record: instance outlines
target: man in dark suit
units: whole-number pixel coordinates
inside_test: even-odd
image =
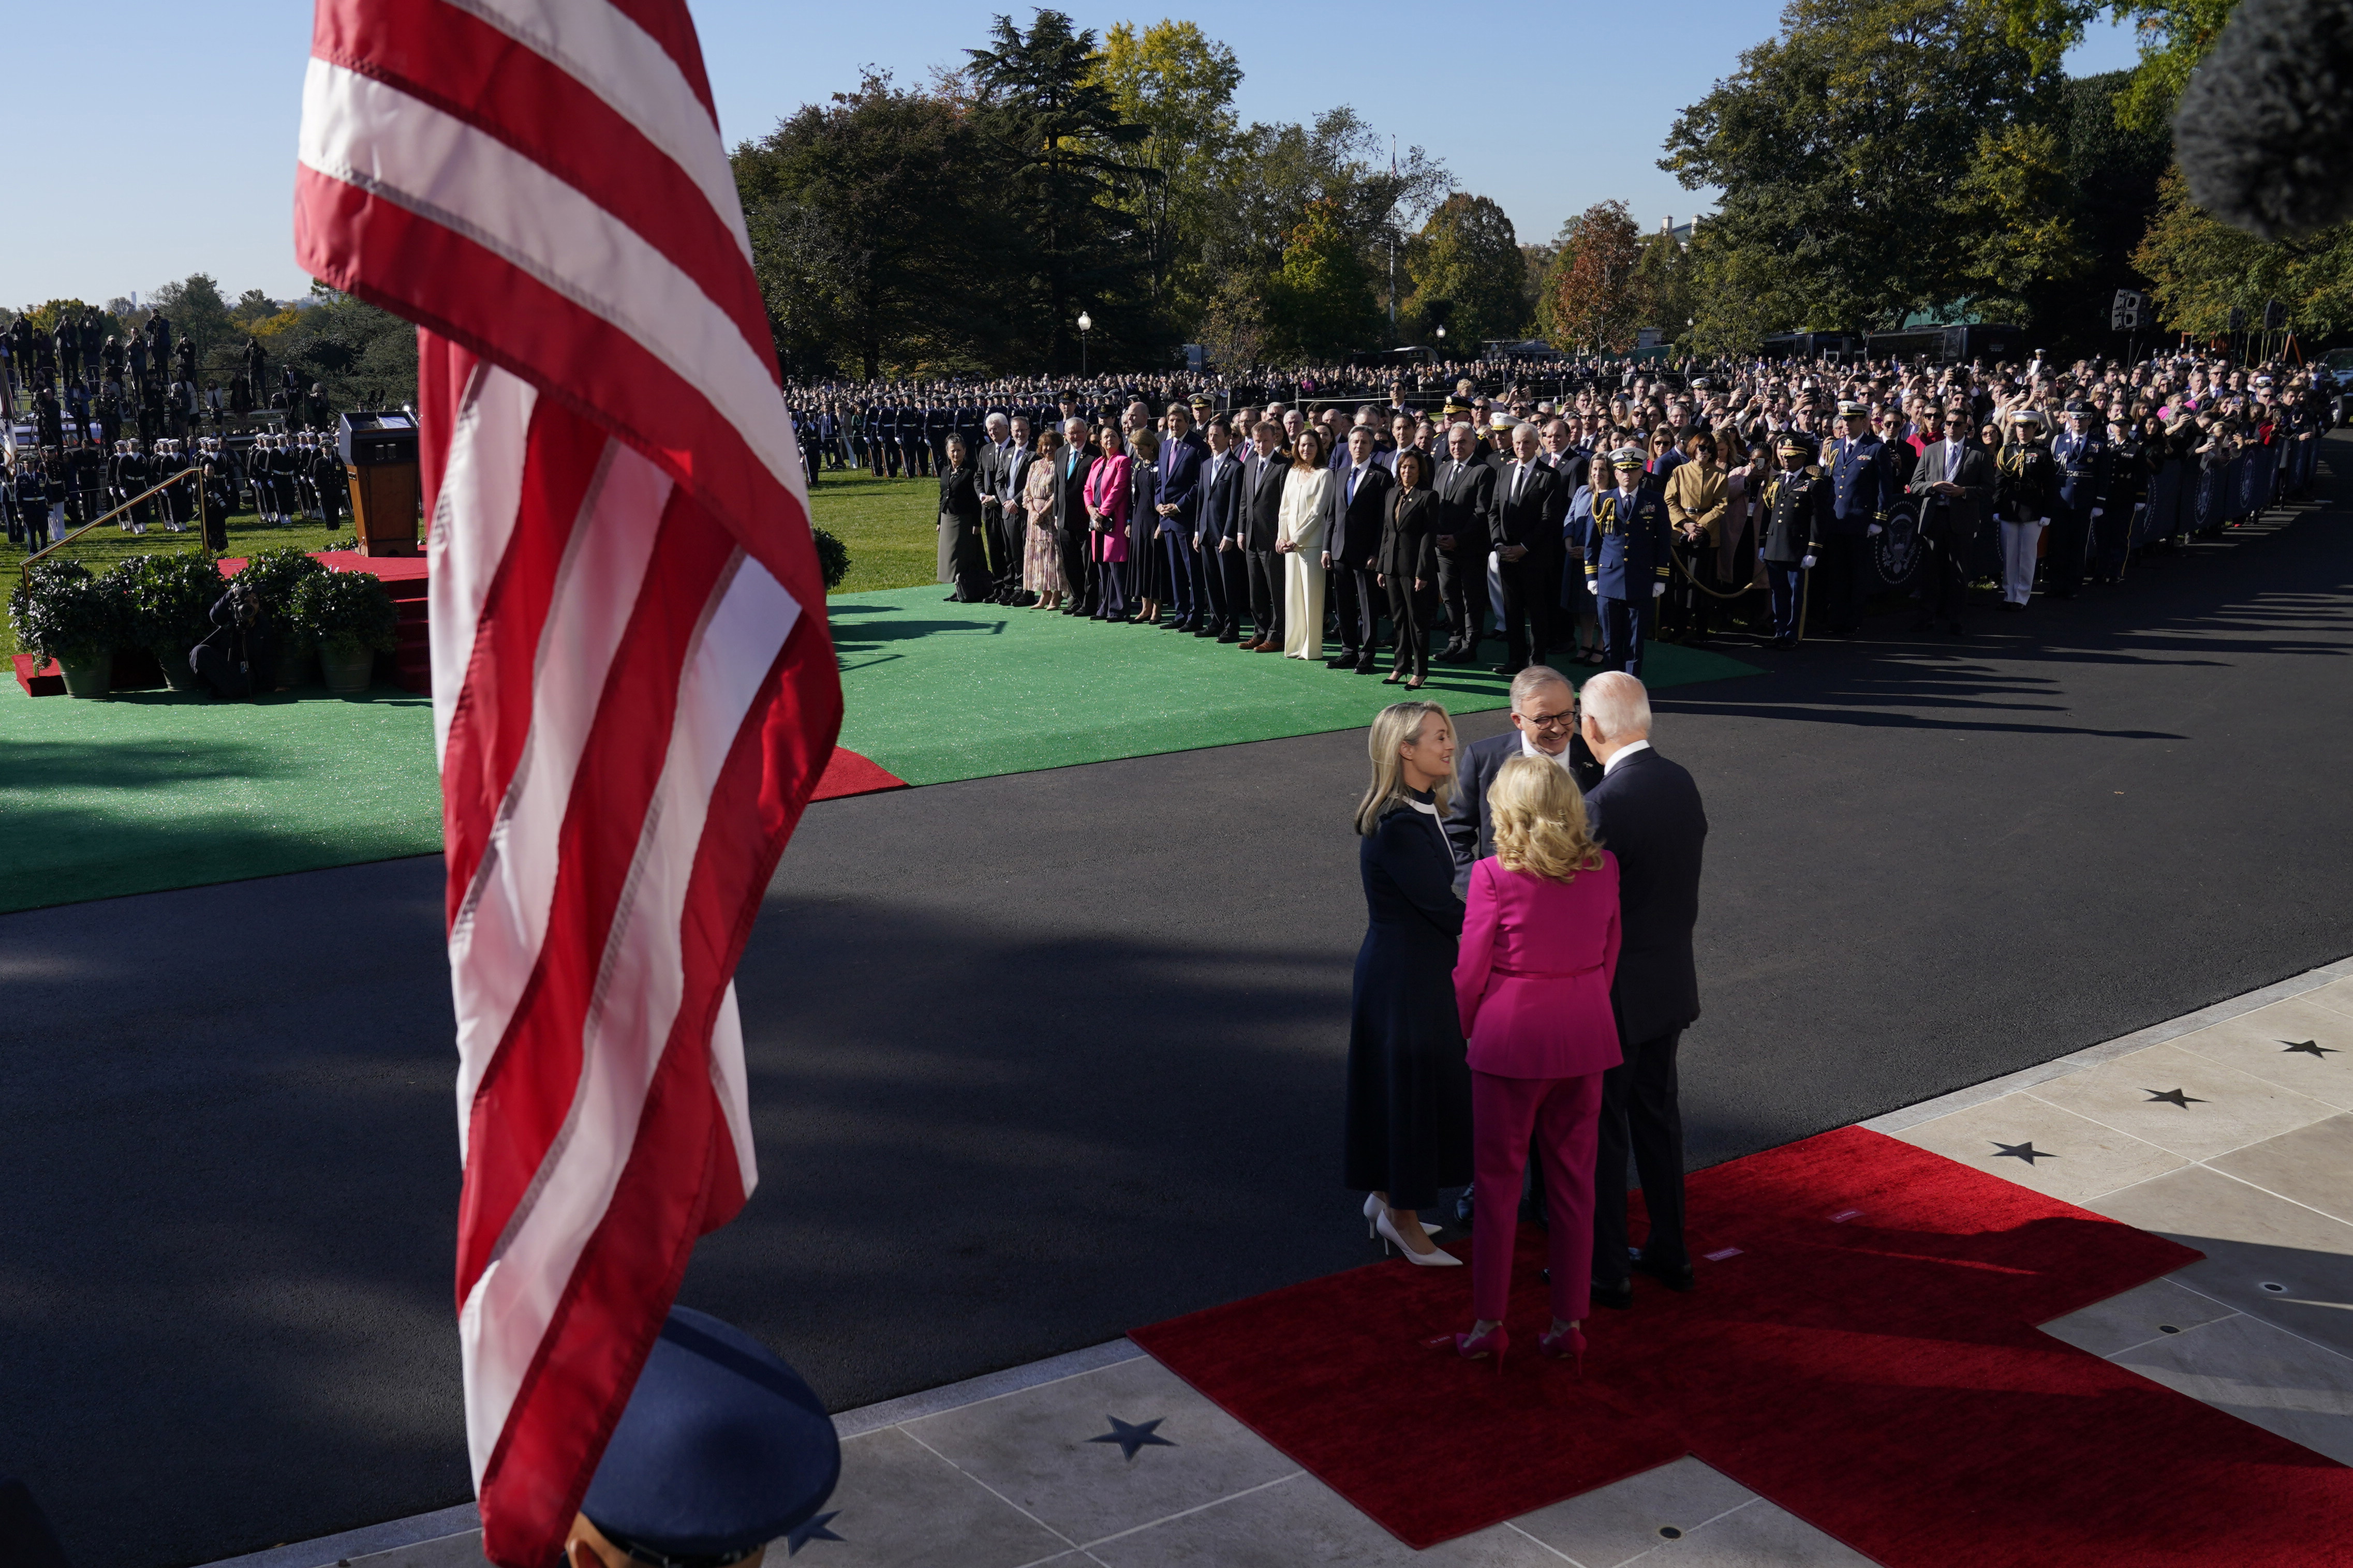
[[[1395,477],[1374,461],[1376,435],[1370,426],[1359,425],[1350,431],[1344,466],[1337,469],[1327,503],[1330,514],[1323,552],[1339,619],[1343,649],[1338,656],[1326,661],[1329,669],[1353,669],[1361,675],[1376,673],[1377,591],[1374,566],[1388,491],[1395,487]]]
[[[1494,472],[1478,453],[1477,439],[1469,424],[1458,422],[1448,429],[1448,459],[1438,466],[1433,485],[1439,506],[1436,542],[1439,553],[1440,587],[1450,626],[1450,641],[1437,658],[1474,663],[1488,610],[1485,572],[1490,547],[1488,515],[1493,506]]]
[[[987,443],[983,450],[982,469],[994,508],[1003,569],[997,578],[997,602],[1007,605],[1034,603],[1036,597],[1022,589],[1022,569],[1028,529],[1022,490],[1032,458],[1028,420],[991,412],[987,422]]]
[[[1465,896],[1474,861],[1493,854],[1493,825],[1486,793],[1505,762],[1519,755],[1541,755],[1567,769],[1581,791],[1590,790],[1602,778],[1602,771],[1577,729],[1577,694],[1567,678],[1551,667],[1532,664],[1514,678],[1510,689],[1511,731],[1471,743],[1458,751],[1456,787],[1443,824],[1454,859],[1456,894]]]
[[[1499,563],[1503,620],[1507,647],[1505,664],[1494,668],[1497,673],[1514,676],[1531,664],[1544,664],[1551,640],[1565,554],[1561,528],[1570,496],[1559,472],[1539,461],[1539,437],[1534,426],[1523,424],[1513,430],[1514,461],[1497,480],[1489,536]]]
[[[1650,744],[1651,710],[1642,683],[1620,670],[1592,676],[1579,694],[1580,731],[1605,775],[1587,795],[1588,821],[1595,838],[1618,859],[1622,942],[1610,993],[1624,1059],[1603,1075],[1595,1200],[1594,1302],[1622,1309],[1631,1304],[1630,1266],[1680,1291],[1693,1289],[1693,1269],[1685,1244],[1683,1148],[1676,1063],[1680,1035],[1700,1014],[1692,942],[1707,823],[1699,793],[1688,772],[1660,755]],[[1645,1199],[1650,1230],[1640,1251],[1630,1251],[1626,1196],[1630,1152]]]
[[[1285,570],[1282,557],[1276,548],[1280,526],[1280,508],[1291,460],[1282,447],[1281,427],[1272,419],[1262,419],[1254,429],[1251,449],[1242,467],[1241,525],[1254,635],[1241,645],[1244,650],[1282,652]]]
[[[1992,459],[1983,449],[1968,441],[1969,414],[1965,406],[1957,406],[1941,417],[1932,409],[1925,418],[1924,445],[1907,487],[1910,494],[1921,497],[1920,535],[1926,556],[1920,610],[1913,629],[1925,630],[1942,618],[1954,637],[1966,636],[1960,616],[1966,598],[1969,553],[1994,492],[1996,479]]]
[[[1858,630],[1859,600],[1864,597],[1869,539],[1880,531],[1886,514],[1886,499],[1881,489],[1885,468],[1882,445],[1867,423],[1863,404],[1841,400],[1832,427],[1834,438],[1823,447],[1819,463],[1831,488],[1831,517],[1822,528],[1821,551],[1814,578],[1822,601],[1824,636],[1848,637]]]
[[[1074,416],[1064,424],[1065,444],[1055,456],[1054,517],[1068,594],[1060,613],[1088,618],[1097,608],[1099,588],[1089,560],[1089,525],[1084,493],[1089,470],[1097,454],[1090,445],[1092,430],[1085,418]]]
[[[1213,637],[1220,643],[1240,643],[1239,620],[1248,595],[1241,519],[1245,483],[1241,454],[1233,447],[1229,423],[1219,415],[1208,421],[1204,433],[1210,456],[1203,473],[1197,533],[1199,582],[1198,590],[1208,605],[1206,622],[1195,630],[1198,637]]]
[[[1201,475],[1209,455],[1204,441],[1193,432],[1191,408],[1182,402],[1171,402],[1166,408],[1167,437],[1161,444],[1155,459],[1155,508],[1157,518],[1153,538],[1166,565],[1175,617],[1165,629],[1184,632],[1198,629],[1208,612],[1197,593],[1198,511]]]

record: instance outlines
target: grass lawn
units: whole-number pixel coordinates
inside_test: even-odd
[[[813,521],[842,541],[851,558],[848,574],[836,595],[923,585],[936,581],[937,479],[877,479],[867,471],[825,473],[811,492]]]

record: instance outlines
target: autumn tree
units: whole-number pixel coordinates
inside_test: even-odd
[[[1635,275],[1641,247],[1639,231],[1623,200],[1599,202],[1567,222],[1560,236],[1546,301],[1549,306],[1548,340],[1562,350],[1623,352],[1633,345],[1641,322],[1641,296]]]
[[[1451,334],[1466,348],[1486,340],[1518,337],[1524,329],[1525,261],[1511,220],[1493,199],[1455,192],[1430,216],[1406,254],[1413,289],[1402,306],[1409,318],[1423,321],[1433,300],[1451,303]]]
[[[1124,22],[1107,31],[1096,68],[1124,121],[1145,132],[1132,149],[1132,160],[1151,176],[1125,180],[1113,199],[1129,216],[1143,248],[1151,300],[1178,333],[1192,332],[1208,303],[1208,282],[1201,242],[1208,227],[1219,163],[1234,147],[1240,131],[1231,102],[1243,73],[1230,47],[1205,36],[1196,22],[1165,20],[1141,29]]]

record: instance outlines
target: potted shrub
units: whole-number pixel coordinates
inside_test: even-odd
[[[257,552],[235,575],[235,580],[245,584],[257,597],[264,613],[272,619],[280,633],[276,687],[287,690],[306,683],[311,647],[295,617],[292,603],[302,583],[329,575],[329,569],[306,552],[290,545]]]
[[[26,572],[10,598],[10,612],[17,642],[45,658],[58,662],[69,695],[79,698],[104,697],[111,689],[112,650],[124,627],[123,605],[117,585],[96,578],[79,562],[58,559],[38,563]]]
[[[152,652],[161,667],[166,685],[174,690],[193,690],[198,684],[189,664],[189,651],[214,629],[208,613],[226,591],[227,584],[209,553],[202,552],[126,556],[106,574],[106,580],[118,584],[127,615],[127,640]]]
[[[299,634],[316,645],[329,691],[347,695],[364,691],[371,683],[374,656],[396,647],[397,609],[380,579],[369,572],[327,573],[305,579],[295,591],[291,618]]]

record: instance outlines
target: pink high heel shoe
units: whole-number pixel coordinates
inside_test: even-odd
[[[1427,1348],[1451,1348],[1464,1360],[1492,1359],[1499,1374],[1509,1343],[1509,1335],[1504,1324],[1499,1322],[1483,1333],[1461,1333],[1443,1335],[1423,1342]]]
[[[1577,1377],[1581,1380],[1581,1363],[1587,1342],[1579,1328],[1573,1327],[1556,1332],[1547,1332],[1539,1336],[1538,1346],[1540,1352],[1553,1359],[1566,1359],[1573,1361]]]

